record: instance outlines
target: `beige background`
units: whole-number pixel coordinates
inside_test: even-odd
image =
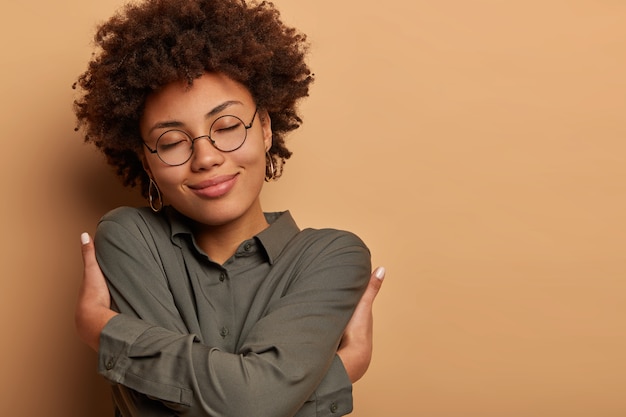
[[[626,2],[611,0],[472,0],[302,1],[276,0],[287,21],[309,33],[317,80],[309,100],[302,107],[306,125],[288,140],[295,153],[281,181],[266,186],[264,200],[266,210],[291,209],[301,226],[329,226],[353,230],[371,246],[374,263],[387,266],[389,277],[376,304],[375,355],[369,373],[355,385],[355,417],[455,416],[614,417],[626,415],[626,198],[624,189],[626,145]],[[73,327],[73,306],[80,277],[79,232],[93,230],[100,215],[119,204],[142,204],[131,192],[122,190],[100,157],[73,132],[71,85],[90,57],[93,27],[122,3],[118,0],[7,1],[0,16],[1,70],[0,88],[2,224],[0,275],[1,367],[0,400],[5,415],[31,417],[110,417],[107,386],[95,373],[95,355],[77,341]]]

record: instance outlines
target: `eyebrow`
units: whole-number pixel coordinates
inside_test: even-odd
[[[209,119],[220,113],[226,109],[234,105],[244,105],[241,101],[234,100],[230,100],[222,103],[215,107],[205,114],[205,119]],[[171,121],[165,121],[157,123],[151,127],[148,133],[151,133],[155,130],[165,128],[179,127],[183,126],[183,122],[173,120]]]

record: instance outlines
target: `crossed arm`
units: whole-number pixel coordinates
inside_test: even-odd
[[[110,309],[110,297],[104,277],[96,261],[93,244],[89,241],[83,245],[84,275],[76,310],[76,324],[79,336],[90,346],[98,351],[100,335],[108,322],[117,314]],[[337,354],[341,359],[351,381],[354,382],[363,376],[370,362],[372,349],[372,304],[381,285],[385,270],[379,269],[372,274],[367,288],[351,320],[346,328]]]

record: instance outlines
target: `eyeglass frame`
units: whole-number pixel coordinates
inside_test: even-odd
[[[229,150],[223,150],[216,146],[216,142],[211,138],[210,134],[198,136],[194,138],[185,131],[180,129],[170,129],[159,135],[155,144],[157,148],[153,149],[142,139],[142,142],[147,149],[152,154],[156,154],[159,159],[168,166],[181,166],[188,162],[192,157],[194,153],[194,145],[196,140],[206,137],[214,148],[221,152],[228,153],[236,151],[242,147],[247,139],[247,132],[252,127],[258,113],[258,106],[256,106],[253,116],[249,124],[247,126],[239,116],[225,114],[216,118],[211,124],[208,131],[211,132],[213,125],[220,119],[226,117],[234,117],[243,123],[245,134],[242,142],[236,148]],[[189,156],[185,161],[178,164],[171,164],[165,161],[158,153],[158,142],[164,135],[173,131],[181,132],[191,140],[190,152]]]

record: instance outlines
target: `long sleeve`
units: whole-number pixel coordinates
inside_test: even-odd
[[[182,415],[195,416],[240,416],[272,417],[300,415],[343,415],[351,410],[350,385],[342,365],[335,353],[343,330],[365,287],[370,267],[368,250],[355,235],[336,231],[307,231],[299,233],[275,262],[250,306],[241,306],[242,311],[263,308],[263,314],[251,324],[236,352],[229,352],[218,346],[202,343],[199,327],[187,318],[189,306],[181,306],[172,294],[179,282],[172,282],[163,258],[169,258],[155,242],[164,239],[153,229],[147,229],[140,223],[121,224],[116,221],[102,221],[95,239],[99,260],[108,279],[115,304],[125,313],[111,320],[102,333],[99,355],[99,370],[108,379],[159,401]],[[341,401],[333,401],[333,394]]]

